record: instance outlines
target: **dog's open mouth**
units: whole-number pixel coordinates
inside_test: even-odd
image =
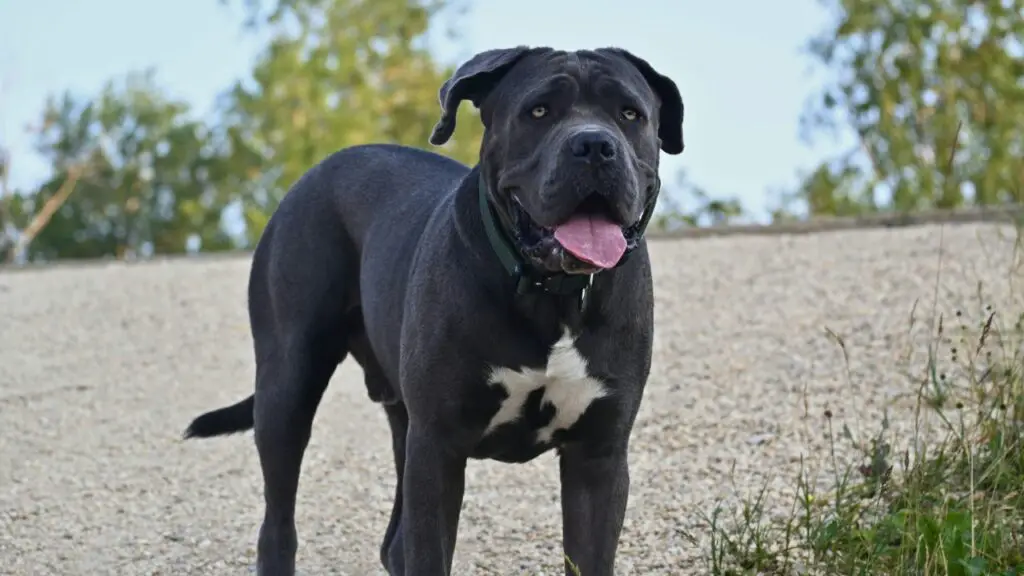
[[[605,198],[597,194],[593,194],[582,202],[570,217],[554,227],[543,227],[536,224],[529,215],[517,196],[512,194],[511,209],[515,227],[514,234],[524,254],[549,271],[560,271],[573,274],[591,274],[600,270],[614,267],[636,240],[636,227],[623,227],[610,216],[611,210]]]

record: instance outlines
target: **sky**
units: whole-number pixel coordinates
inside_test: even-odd
[[[758,221],[775,202],[775,191],[796,185],[799,174],[849,143],[823,140],[812,147],[800,140],[798,120],[808,99],[814,95],[826,76],[803,50],[806,41],[828,24],[827,14],[816,0],[735,0],[718,4],[700,0],[475,0],[461,23],[459,44],[436,42],[438,57],[456,63],[481,50],[525,44],[569,49],[620,46],[644,58],[678,84],[685,103],[685,152],[678,156],[662,155],[662,180],[670,186],[680,169],[685,170],[688,178],[714,195],[737,196]],[[189,100],[202,115],[212,109],[214,99],[236,79],[244,78],[261,48],[260,39],[241,32],[241,0],[225,5],[217,0],[178,0],[177,4],[147,0],[0,0],[0,143],[12,151],[11,185],[28,189],[48,177],[48,167],[35,154],[26,127],[38,120],[47,96],[69,89],[84,95],[97,92],[108,79],[154,66],[158,82],[176,96]]]

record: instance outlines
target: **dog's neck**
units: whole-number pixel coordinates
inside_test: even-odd
[[[530,269],[511,240],[510,236],[500,220],[494,213],[490,200],[490,196],[485,179],[482,174],[478,176],[478,204],[480,217],[491,249],[510,277],[515,280],[517,295],[524,295],[530,293],[545,293],[558,296],[578,296],[580,309],[585,308],[587,293],[593,282],[594,274],[585,275],[560,273],[538,273]]]
[[[614,271],[608,271],[593,275],[579,275],[542,273],[529,266],[510,239],[509,234],[493,211],[486,182],[478,165],[463,179],[455,199],[456,211],[455,222],[458,235],[467,249],[483,266],[487,273],[478,279],[501,297],[511,299],[511,304],[525,316],[534,319],[537,325],[566,326],[575,333],[581,329],[593,299],[601,291],[600,286]]]

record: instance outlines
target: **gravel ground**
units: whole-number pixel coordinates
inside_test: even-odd
[[[197,413],[236,401],[252,390],[253,369],[245,308],[246,257],[64,266],[0,274],[0,574],[249,574],[262,503],[256,454],[250,435],[187,444],[178,439],[183,428]],[[882,408],[889,405],[895,427],[907,427],[912,402],[899,396],[913,391],[905,372],[923,366],[925,321],[930,316],[939,265],[940,227],[653,242],[658,322],[654,369],[632,439],[632,494],[620,550],[619,574],[704,574],[699,550],[685,534],[703,535],[698,515],[709,512],[715,500],[751,492],[765,482],[783,491],[809,446],[821,446],[824,408],[859,431],[877,426]],[[305,464],[299,498],[300,568],[307,574],[378,575],[377,547],[386,526],[393,486],[389,440],[382,410],[368,402],[356,366],[345,363],[321,406]],[[455,574],[556,574],[560,563],[557,467],[552,454],[525,465],[471,462]],[[1013,231],[989,226],[946,226],[938,309],[976,314],[985,303],[1004,311],[1020,304],[1009,284]],[[824,336],[827,327],[844,338],[850,354],[850,376],[835,344]],[[917,300],[918,328],[907,328]],[[978,302],[978,281],[987,295]]]

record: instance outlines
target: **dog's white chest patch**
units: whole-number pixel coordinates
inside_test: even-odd
[[[554,415],[549,422],[537,430],[537,442],[549,442],[555,431],[571,427],[583,414],[592,402],[607,395],[607,390],[602,382],[588,374],[586,361],[576,348],[568,330],[552,348],[545,369],[524,368],[519,370],[501,367],[492,368],[489,383],[502,386],[508,395],[490,421],[484,435],[488,434],[500,425],[515,421],[521,417],[526,400],[531,393],[540,388],[544,389],[541,405],[554,408]]]

